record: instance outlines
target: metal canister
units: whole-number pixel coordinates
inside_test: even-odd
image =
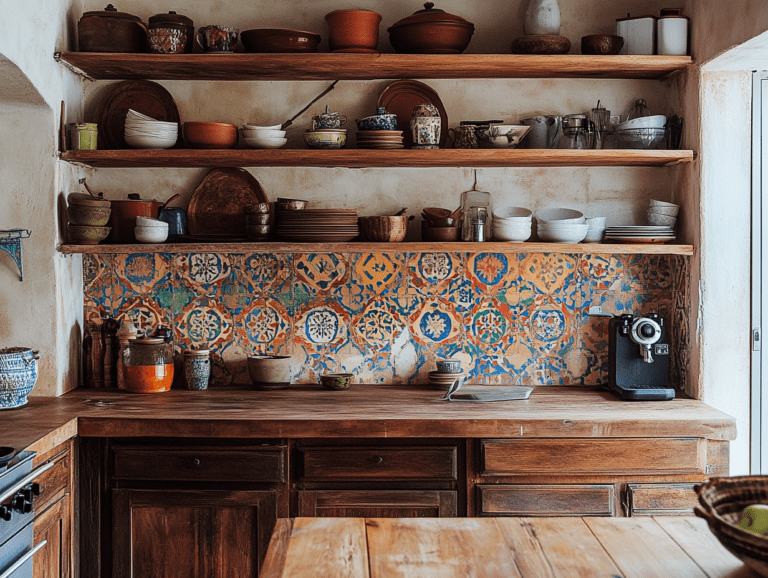
[[[96,123],[70,123],[70,150],[97,150],[97,145],[98,127]]]

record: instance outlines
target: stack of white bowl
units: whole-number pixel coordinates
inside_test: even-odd
[[[249,148],[268,149],[273,149],[280,148],[287,143],[286,131],[281,129],[281,125],[263,126],[248,124],[244,124],[241,130],[243,141]]]
[[[537,224],[537,233],[541,241],[564,243],[578,243],[584,240],[589,230],[589,226],[586,222],[585,216],[579,211],[567,208],[551,208],[541,210],[536,214]]]
[[[679,210],[679,206],[675,204],[656,200],[651,200],[647,215],[648,221],[650,225],[661,226],[666,226],[673,229],[675,227]]]
[[[493,238],[497,241],[503,241],[515,243],[520,243],[529,239],[532,233],[532,212],[528,209],[520,207],[509,207],[511,208],[495,209],[493,212]]]
[[[133,110],[129,109],[126,115],[124,137],[127,144],[133,148],[152,149],[167,149],[172,147],[176,144],[178,137],[178,123],[159,121]]]
[[[141,243],[162,243],[166,241],[169,233],[169,223],[164,221],[148,217],[136,216],[136,225],[134,231],[137,240]]]
[[[586,223],[588,226],[587,236],[583,239],[583,243],[598,243],[602,242],[606,227],[606,217],[594,217],[592,218],[587,218]]]

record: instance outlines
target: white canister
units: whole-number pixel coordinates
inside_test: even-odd
[[[682,10],[674,9],[675,13],[667,15],[662,9],[662,15],[657,24],[657,53],[663,55],[687,55],[688,51],[688,24],[689,18],[682,15]],[[666,9],[671,12],[673,9]]]
[[[616,23],[616,35],[620,36],[624,38],[624,44],[619,54],[638,55],[651,55],[655,54],[656,42],[657,20],[656,16],[646,16],[632,17],[628,15],[626,18],[617,19]]]

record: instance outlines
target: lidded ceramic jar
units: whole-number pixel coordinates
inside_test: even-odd
[[[80,52],[129,53],[137,53],[146,52],[147,34],[147,29],[139,17],[119,11],[110,3],[104,10],[85,12],[78,23],[78,48]]]
[[[161,338],[146,338],[130,339],[127,346],[122,352],[123,368],[123,374],[126,390],[135,393],[155,393],[169,391],[173,382],[174,368],[173,350],[172,345]]]
[[[474,25],[463,18],[459,16],[447,13],[443,10],[434,8],[434,2],[425,2],[423,10],[418,11],[411,15],[398,21],[389,28],[390,43],[397,53],[434,54],[458,54],[463,52],[467,47],[474,32]]]
[[[157,14],[148,19],[148,48],[151,53],[164,54],[172,54],[191,53],[193,49],[195,25],[191,19],[174,11],[170,11],[166,14]]]
[[[199,349],[195,350],[184,350],[184,367],[185,385],[187,389],[194,390],[202,390],[207,389],[209,383],[210,373],[210,352],[206,349]]]
[[[441,119],[439,111],[434,105],[427,103],[422,103],[414,107],[410,121],[413,143],[412,148],[417,149],[435,149],[439,148],[440,137],[441,133]]]

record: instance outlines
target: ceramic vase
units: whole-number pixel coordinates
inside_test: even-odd
[[[526,35],[559,35],[560,31],[560,10],[557,0],[530,0],[525,16],[524,29]]]
[[[184,365],[185,385],[187,389],[194,390],[202,390],[207,389],[209,383],[210,373],[210,359],[208,350],[196,350],[194,351],[185,351],[184,358]]]

